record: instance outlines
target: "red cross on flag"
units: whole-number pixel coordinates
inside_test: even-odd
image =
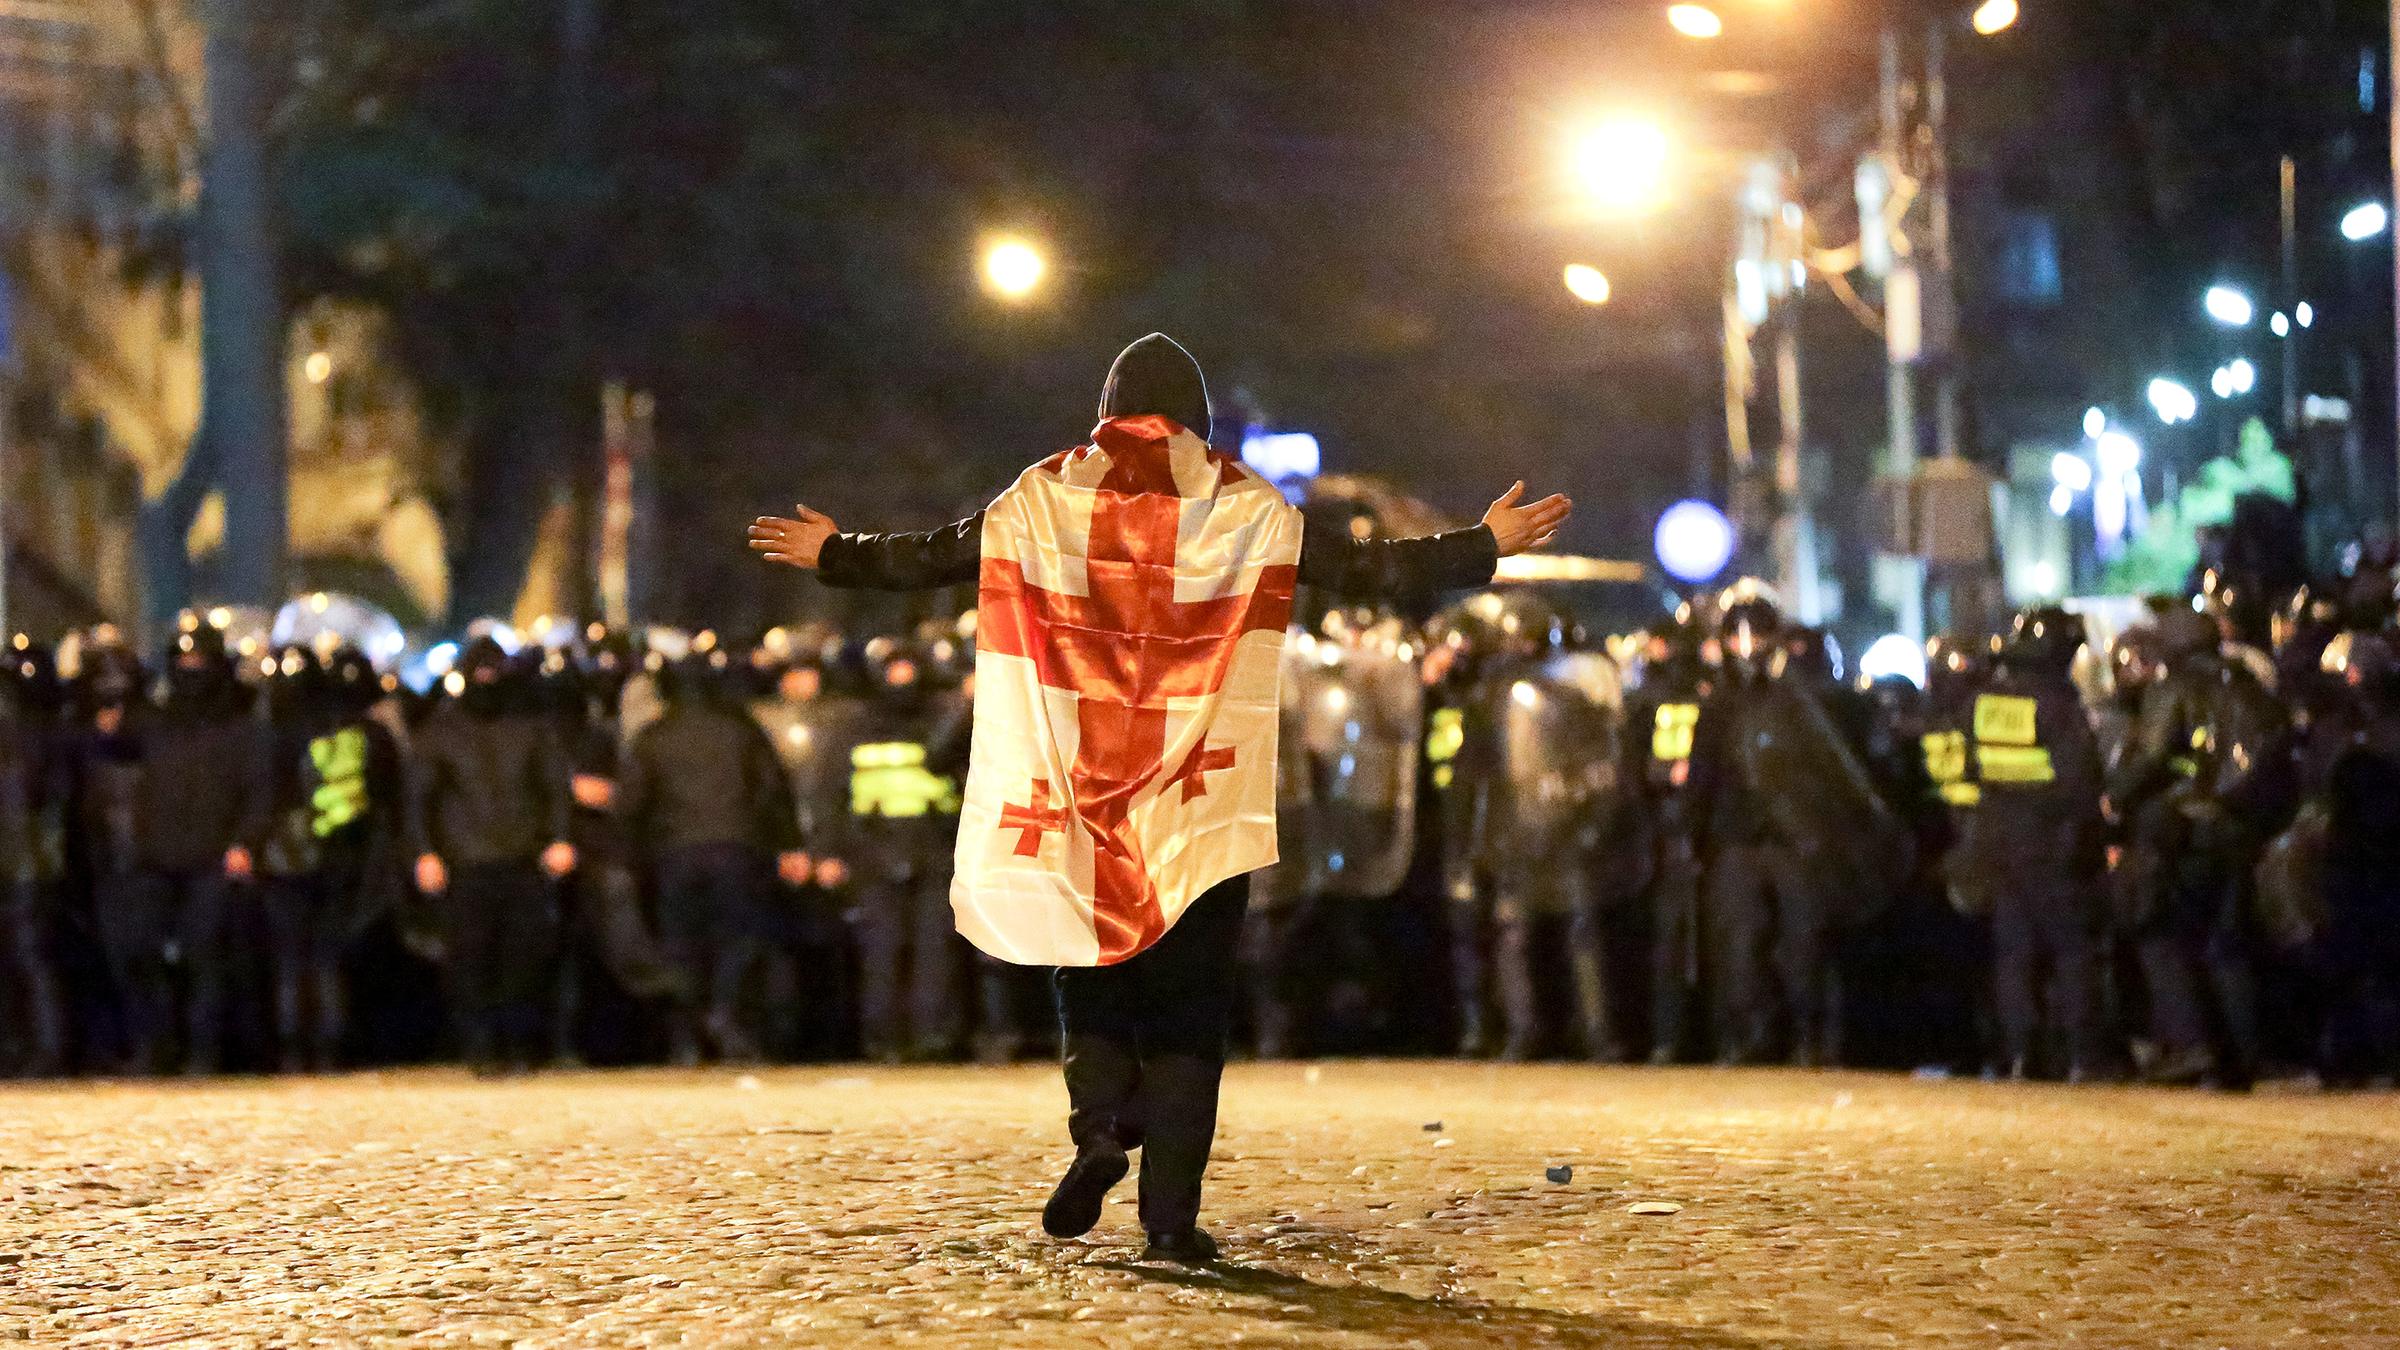
[[[1025,965],[1114,965],[1149,947],[1209,886],[1276,861],[1275,776],[1280,660],[1301,548],[1302,517],[1273,486],[1167,418],[1142,416],[1103,421],[1089,444],[1034,465],[984,514],[973,740],[956,852],[953,905],[961,933],[988,955]]]

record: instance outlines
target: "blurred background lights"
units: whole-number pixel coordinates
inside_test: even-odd
[[[2369,201],[2354,206],[2343,215],[2340,222],[2340,230],[2345,239],[2355,242],[2360,242],[2381,236],[2389,226],[2389,210],[2381,201]]]
[[[2088,489],[2092,480],[2092,471],[2090,463],[2080,456],[2070,452],[2059,452],[2053,457],[2051,469],[2054,482],[2074,492],[2081,492]]]
[[[1593,205],[1608,211],[1631,211],[1653,206],[1661,195],[1670,151],[1667,134],[1657,123],[1637,118],[1614,118],[1595,125],[1578,137],[1572,149],[1572,168],[1578,186]]]
[[[2254,320],[2255,310],[2253,302],[2245,293],[2231,286],[2220,284],[2209,287],[2204,296],[2204,309],[2210,318],[2225,326],[2242,327],[2249,325]]]
[[[2132,436],[2120,431],[2111,431],[2098,438],[2094,447],[2100,474],[2112,479],[2120,478],[2138,471],[2142,458],[2142,447]]]
[[[2177,381],[2161,377],[2152,380],[2147,387],[2147,397],[2158,419],[2164,424],[2172,425],[2193,420],[2198,412],[2197,396],[2193,390]]]
[[[1596,267],[1583,263],[1573,263],[1565,267],[1563,277],[1565,287],[1574,298],[1588,305],[1601,305],[1608,302],[1612,294],[1612,287],[1608,278]]]
[[[1668,22],[1677,32],[1694,39],[1713,39],[1723,33],[1723,22],[1716,12],[1704,5],[1691,3],[1679,3],[1670,6],[1667,11]]]
[[[1662,568],[1679,580],[1696,585],[1715,577],[1730,562],[1734,547],[1734,534],[1730,521],[1717,507],[1699,500],[1678,501],[1661,514],[1654,531],[1654,547]]]
[[[1003,238],[992,242],[985,251],[982,272],[986,288],[1000,298],[1013,301],[1029,297],[1040,286],[1049,266],[1039,250],[1025,240],[1014,238]]]
[[[1901,634],[1893,633],[1877,638],[1859,658],[1859,676],[1869,681],[1893,677],[1902,678],[1922,689],[1927,679],[1927,668],[1924,650],[1917,642]]]
[[[1995,35],[2013,26],[2019,18],[2021,12],[2019,0],[1985,0],[1972,12],[1971,23],[1977,33],[1986,36]]]
[[[2106,430],[2108,423],[2106,412],[2098,407],[2087,408],[2083,416],[2082,425],[2086,437],[2096,438]]]

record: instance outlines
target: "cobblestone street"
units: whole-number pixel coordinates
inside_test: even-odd
[[[1207,1213],[1229,1262],[1209,1273],[1140,1264],[1129,1184],[1089,1242],[1056,1244],[1038,1234],[1037,1211],[1060,1165],[1063,1097],[1052,1069],[587,1074],[485,1084],[448,1072],[198,1085],[14,1087],[0,1098],[0,1338],[87,1345],[507,1344],[554,1346],[825,1344],[1609,1345],[2400,1345],[2400,1100],[2387,1097],[2219,1097],[1769,1073],[1337,1063],[1238,1067],[1231,1075]],[[1633,1214],[1640,1201],[1681,1204],[1675,1214]]]

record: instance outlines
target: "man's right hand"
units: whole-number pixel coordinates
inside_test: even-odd
[[[796,518],[759,517],[749,528],[749,547],[769,562],[805,569],[816,569],[824,542],[840,531],[832,519],[801,504],[795,504]]]
[[[415,878],[419,890],[427,894],[440,894],[447,890],[448,875],[445,864],[438,855],[427,853],[418,858],[415,867]]]

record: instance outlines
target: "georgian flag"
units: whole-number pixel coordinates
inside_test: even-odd
[[[1165,417],[1139,416],[1101,422],[1088,444],[1034,465],[984,514],[973,740],[957,843],[952,900],[960,932],[983,952],[1015,964],[1109,966],[1146,950],[1209,886],[1276,861],[1275,796],[1280,660],[1301,550],[1302,516],[1272,485]]]

